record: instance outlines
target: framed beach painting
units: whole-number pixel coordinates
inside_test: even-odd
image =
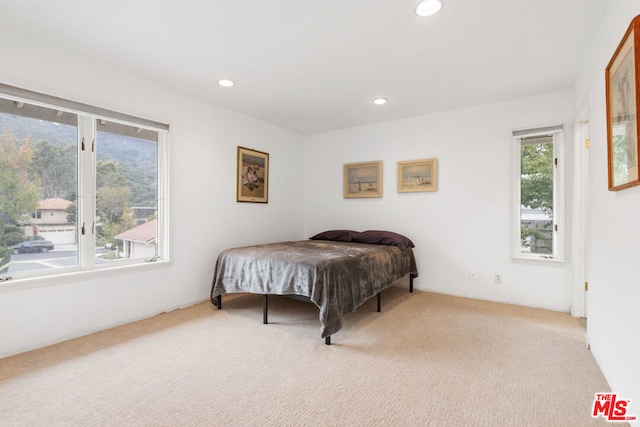
[[[237,202],[268,203],[268,190],[269,154],[267,153],[239,146],[237,152]]]
[[[344,198],[367,198],[382,197],[382,161],[367,162],[344,164],[343,179],[343,184]]]
[[[640,184],[640,177],[638,164],[640,149],[640,135],[638,125],[638,114],[640,110],[640,96],[638,76],[639,72],[640,45],[640,16],[636,16],[632,21],[607,67],[605,72],[606,90],[607,136],[608,158],[608,188],[612,191],[617,191]]]
[[[437,158],[397,162],[397,172],[398,176],[397,181],[398,192],[422,192],[437,191]]]

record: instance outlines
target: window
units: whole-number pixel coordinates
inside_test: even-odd
[[[514,258],[529,259],[563,260],[564,252],[563,231],[563,210],[564,204],[562,155],[563,143],[562,125],[533,129],[513,131],[514,149],[514,205],[513,236]]]
[[[166,194],[166,150],[168,129],[166,125],[6,86],[0,84],[0,275],[15,279],[147,262],[167,259]],[[42,246],[42,241],[52,244],[41,251],[24,251],[24,247]]]

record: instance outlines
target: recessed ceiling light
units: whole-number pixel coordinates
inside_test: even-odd
[[[388,98],[384,97],[377,97],[373,99],[372,102],[377,105],[383,105],[387,103],[388,102]]]
[[[230,87],[234,86],[235,83],[231,80],[226,79],[222,79],[217,81],[220,86],[226,87]]]
[[[416,13],[418,16],[425,17],[431,16],[437,13],[442,7],[442,0],[423,0],[416,8]]]

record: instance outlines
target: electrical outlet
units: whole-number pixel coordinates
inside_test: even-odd
[[[494,275],[496,276],[495,277],[494,280],[496,284],[501,284],[502,282],[502,275],[498,273]]]
[[[476,273],[472,271],[469,271],[468,276],[470,281],[477,281],[478,279],[478,277]]]

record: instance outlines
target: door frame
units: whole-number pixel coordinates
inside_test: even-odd
[[[572,251],[573,255],[573,297],[571,305],[571,316],[587,318],[588,308],[588,287],[589,255],[589,164],[589,111],[585,108],[574,123],[574,166],[573,187],[574,191],[572,231],[573,235]]]

